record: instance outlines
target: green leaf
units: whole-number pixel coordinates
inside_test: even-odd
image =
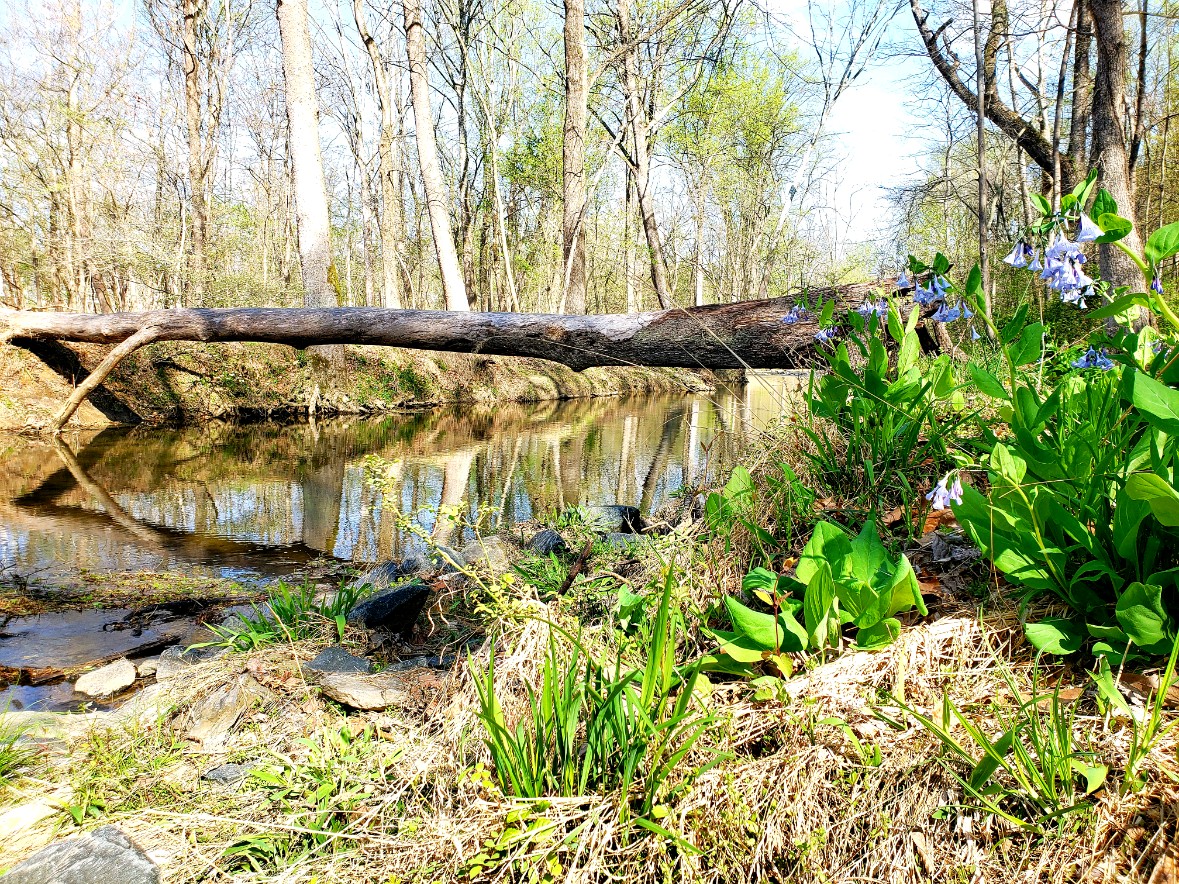
[[[822,562],[820,566],[808,583],[803,602],[804,621],[809,640],[810,647],[821,650],[827,646],[832,624],[833,606],[835,595],[835,588],[830,569],[826,562]]]
[[[1158,229],[1148,238],[1144,248],[1144,254],[1150,263],[1156,265],[1166,258],[1179,252],[1179,222],[1174,222]]]
[[[1097,176],[1097,169],[1093,168],[1086,177],[1073,188],[1071,193],[1077,204],[1084,206],[1093,187]]]
[[[1179,433],[1179,392],[1140,371],[1127,371],[1123,378],[1122,396],[1136,406],[1142,415],[1151,425],[1168,433]]]
[[[802,551],[796,569],[797,579],[808,584],[823,563],[828,565],[834,580],[839,581],[851,573],[850,559],[851,551],[851,543],[845,532],[837,525],[827,522],[820,522],[815,525],[812,536]]]
[[[982,279],[979,265],[976,263],[971,269],[968,276],[965,288],[965,293],[968,298],[977,303],[982,293]]]
[[[1125,485],[1126,494],[1132,499],[1147,502],[1154,516],[1163,525],[1169,527],[1179,527],[1179,493],[1166,480],[1154,473],[1136,473],[1128,478]]]
[[[1091,795],[1104,784],[1108,773],[1108,766],[1101,764],[1093,765],[1087,764],[1076,758],[1070,758],[1070,766],[1074,773],[1081,776],[1086,782],[1085,795]]]
[[[1076,652],[1083,643],[1085,636],[1073,621],[1062,618],[1051,618],[1038,622],[1025,624],[1025,634],[1029,642],[1040,652],[1056,655],[1066,655]]]
[[[770,614],[751,610],[732,597],[726,597],[725,604],[734,628],[734,641],[748,647],[754,647],[764,650],[802,651],[806,645],[806,631],[794,618],[788,609],[781,609],[777,620]]]
[[[1027,326],[1023,329],[1017,342],[1009,348],[1009,354],[1015,366],[1022,366],[1039,360],[1042,352],[1042,347],[1044,328],[1043,324],[1037,322]]]
[[[950,271],[951,264],[948,258],[942,253],[938,252],[935,256],[932,268],[935,274],[944,275]]]
[[[1001,339],[1003,344],[1009,344],[1017,338],[1024,328],[1029,310],[1028,303],[1024,303],[1019,306],[1009,322],[1004,326],[1001,332]]]
[[[1049,216],[1053,213],[1051,204],[1042,194],[1034,193],[1031,196],[1033,201],[1039,210],[1042,216]]]
[[[1112,302],[1101,307],[1086,312],[1085,316],[1090,319],[1099,319],[1116,316],[1127,311],[1130,307],[1138,306],[1153,310],[1151,302],[1144,294],[1130,294],[1117,298]]]
[[[1007,400],[1009,396],[1002,383],[991,373],[971,362],[968,367],[975,384],[982,393],[992,398]]]
[[[1118,600],[1115,609],[1117,620],[1128,637],[1136,646],[1149,653],[1159,653],[1169,649],[1168,632],[1169,620],[1162,604],[1162,587],[1135,582],[1129,585]]]
[[[1104,213],[1097,216],[1095,222],[1104,233],[1096,239],[1097,243],[1112,243],[1124,238],[1133,230],[1132,222],[1113,213]]]
[[[901,624],[896,618],[888,617],[873,625],[859,629],[856,635],[856,642],[859,647],[866,649],[877,649],[891,644],[899,635]]]
[[[1115,214],[1118,208],[1116,202],[1108,190],[1104,188],[1100,188],[1094,201],[1091,211],[1091,216],[1096,219],[1100,219],[1101,216],[1107,214]]]

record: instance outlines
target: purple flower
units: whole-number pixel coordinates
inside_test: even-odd
[[[788,313],[782,317],[782,322],[789,325],[795,324],[805,317],[807,311],[800,305],[794,305]]]
[[[963,489],[959,478],[955,475],[953,482],[949,485],[950,474],[946,474],[937,484],[934,489],[926,495],[926,499],[932,502],[932,510],[943,510],[952,502],[961,504]]]
[[[1027,266],[1029,259],[1034,256],[1031,248],[1022,240],[1017,242],[1010,253],[1003,258],[1004,263],[1016,268],[1023,268]]]
[[[880,301],[872,302],[866,300],[857,308],[857,312],[866,319],[874,315],[879,316],[886,316],[888,308],[887,302],[883,299],[878,300]]]
[[[981,337],[977,330],[971,327],[971,341],[978,341]]]
[[[1096,241],[1104,233],[1098,225],[1091,220],[1083,211],[1080,215],[1080,227],[1077,236],[1077,242],[1087,243]]]
[[[1071,363],[1073,367],[1080,369],[1085,369],[1096,368],[1103,371],[1108,371],[1114,367],[1114,363],[1108,357],[1104,348],[1099,352],[1091,346],[1084,355]]]
[[[938,322],[947,323],[955,321],[961,317],[962,313],[960,306],[950,307],[947,303],[943,303],[931,317],[931,319]]]
[[[818,342],[824,344],[832,342],[836,337],[839,331],[838,325],[826,328],[822,328],[814,335],[814,339]]]
[[[1164,294],[1164,290],[1159,276],[1157,274],[1153,277],[1150,289],[1160,296]]]
[[[896,282],[895,287],[898,290],[903,290],[913,287],[906,273],[903,269]]]
[[[1032,258],[1027,266],[1027,270],[1035,272],[1039,272],[1043,270],[1043,267],[1038,256],[1034,252]]]

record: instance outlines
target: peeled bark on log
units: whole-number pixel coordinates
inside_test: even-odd
[[[537,358],[558,362],[578,371],[595,366],[649,366],[720,369],[751,368],[807,368],[818,362],[814,334],[819,330],[813,315],[790,326],[782,321],[795,301],[782,298],[643,313],[577,316],[541,314],[461,312],[370,308],[261,308],[191,309],[99,314],[35,312],[0,309],[0,339],[18,345],[46,340],[119,345],[79,387],[59,416],[55,428],[60,431],[84,396],[136,347],[155,341],[280,343],[298,348],[339,344],[387,346],[440,351]],[[878,290],[865,284],[826,292],[842,310],[856,306]]]

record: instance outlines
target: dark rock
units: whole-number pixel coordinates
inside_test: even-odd
[[[557,532],[551,529],[543,529],[531,538],[528,544],[528,549],[543,556],[554,554],[558,556],[568,555],[569,548],[563,537]]]
[[[313,672],[321,673],[326,672],[351,672],[368,673],[372,671],[372,665],[370,661],[353,655],[338,645],[333,645],[320,652],[313,660],[304,664],[302,668],[305,674]]]
[[[369,597],[353,608],[347,616],[348,623],[405,635],[410,632],[431,594],[431,589],[418,579],[407,584],[386,590]]]
[[[400,672],[413,669],[450,669],[458,658],[453,653],[439,657],[433,656],[418,656],[404,659],[386,667],[382,672]]]
[[[159,884],[161,878],[159,869],[118,827],[107,825],[89,833],[59,841],[44,848],[10,869],[3,879],[10,884],[94,884],[98,882],[118,882],[122,884]]]
[[[608,505],[587,505],[580,508],[587,525],[600,531],[608,533],[620,532],[625,533],[641,533],[644,527],[644,522],[640,511],[637,507],[614,504]]]
[[[227,763],[216,767],[204,773],[202,778],[209,781],[225,785],[234,784],[246,778],[253,767],[235,763]]]
[[[382,591],[402,581],[416,572],[416,567],[424,562],[415,561],[415,556],[400,562],[391,561],[379,565],[357,576],[353,582],[353,586],[369,586],[375,591]]]

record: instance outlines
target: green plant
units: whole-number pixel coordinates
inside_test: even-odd
[[[474,671],[479,702],[479,716],[502,790],[517,797],[569,796],[617,791],[623,819],[673,838],[657,821],[666,813],[665,803],[721,758],[714,751],[705,762],[686,771],[678,768],[716,719],[693,709],[699,665],[676,668],[675,655],[678,619],[672,605],[673,574],[668,571],[648,645],[641,650],[647,663],[640,669],[627,669],[619,655],[611,666],[596,662],[578,639],[552,624],[548,648],[541,670],[539,691],[527,685],[528,714],[510,727],[496,693],[494,647],[486,669]],[[555,633],[568,641],[567,649]]]
[[[757,612],[732,597],[725,599],[733,631],[711,630],[720,645],[718,651],[705,660],[708,668],[743,675],[753,675],[752,664],[770,661],[786,676],[793,669],[785,652],[820,652],[843,644],[843,626],[856,626],[855,643],[860,648],[879,648],[896,640],[901,624],[895,615],[915,608],[923,615],[927,613],[913,568],[903,554],[894,560],[889,555],[871,521],[852,539],[834,523],[818,522],[798,561],[794,576],[778,574],[764,568],[755,568],[744,578],[743,587],[772,609],[774,613]]]
[[[37,756],[36,748],[26,740],[26,729],[13,722],[5,713],[0,713],[0,787],[11,782],[23,771],[30,767]]]
[[[1159,262],[1179,251],[1179,224],[1171,224],[1149,236],[1143,255],[1130,255],[1153,280],[1150,293],[1107,291],[1109,302],[1087,314],[1090,319],[1121,319],[1127,326],[1093,335],[1083,356],[1074,360],[1045,350],[1045,330],[1040,323],[1029,323],[1025,306],[1001,330],[984,317],[979,269],[972,270],[965,293],[1001,345],[1007,375],[1006,383],[979,365],[970,366],[977,389],[997,402],[1006,428],[984,428],[978,443],[988,470],[989,492],[966,488],[953,511],[971,538],[1027,600],[1048,592],[1069,606],[1069,615],[1027,625],[1027,637],[1038,649],[1058,654],[1075,652],[1091,639],[1094,652],[1120,659],[1125,653],[1167,654],[1179,629],[1174,613],[1179,602],[1179,353],[1173,340],[1179,321],[1157,276]],[[1096,225],[1081,211],[1094,182],[1090,175],[1055,212],[1041,199],[1042,217],[1026,235],[1044,246],[1045,275],[1066,300],[1082,303],[1097,296],[1080,269],[1085,261],[1079,245],[1066,239],[1071,224],[1083,228],[1078,238],[1112,243],[1128,252],[1121,240],[1130,229],[1106,191],[1099,191],[1093,203]],[[1172,329],[1162,335],[1149,325],[1135,331],[1139,310],[1146,310]],[[1012,253],[1017,262],[1040,253],[1022,241]]]
[[[724,487],[709,494],[705,500],[705,516],[710,531],[718,538],[723,538],[727,550],[731,550],[734,530],[739,526],[745,529],[752,541],[758,558],[765,563],[792,549],[798,528],[809,523],[815,502],[815,493],[801,482],[792,468],[784,463],[776,463],[776,472],[767,473],[760,487],[744,466],[735,467]]]
[[[1059,685],[1050,694],[1039,691],[1037,670],[1033,671],[1031,696],[1024,700],[1007,667],[1000,667],[1014,704],[1008,707],[993,702],[989,708],[1000,729],[996,738],[989,738],[980,723],[966,714],[944,694],[939,718],[934,719],[897,700],[892,701],[938,739],[945,751],[940,760],[981,809],[1026,830],[1043,831],[1049,824],[1090,806],[1086,799],[1104,784],[1109,768],[1094,761],[1094,754],[1081,748],[1075,740],[1076,708],[1062,701]],[[901,730],[906,726],[880,713],[881,718]],[[965,776],[959,772],[963,763],[971,768]]]
[[[898,506],[909,515],[920,498],[918,486],[932,472],[940,473],[949,462],[949,450],[966,414],[950,411],[950,404],[962,405],[961,393],[957,393],[948,353],[923,362],[916,327],[922,311],[912,310],[904,324],[896,303],[888,304],[884,321],[876,311],[884,309],[882,301],[867,318],[854,311],[847,313],[848,335],[834,349],[818,347],[829,367],[823,374],[812,373],[809,390],[809,421],[800,429],[812,444],[805,453],[818,487],[845,503],[855,518],[862,519],[873,513],[880,515]],[[831,325],[832,302],[827,302],[819,326]],[[888,338],[896,347],[895,358],[889,358]],[[911,533],[913,520],[907,515],[903,522]],[[934,266],[949,265],[943,255]]]
[[[306,582],[295,589],[279,580],[263,606],[251,605],[251,612],[239,614],[229,624],[209,626],[218,639],[198,646],[222,646],[237,650],[250,650],[284,641],[292,642],[320,636],[327,632],[334,632],[335,638],[343,639],[347,615],[372,587],[350,583],[342,584],[337,591],[317,599],[315,585]]]

